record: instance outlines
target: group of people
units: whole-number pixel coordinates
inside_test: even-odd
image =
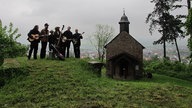
[[[81,39],[83,39],[82,34],[78,33],[78,29],[75,29],[75,31],[74,35],[71,31],[71,26],[67,27],[67,30],[62,33],[62,30],[59,29],[61,28],[56,26],[54,31],[52,30],[49,31],[48,27],[50,26],[46,23],[45,25],[44,23],[44,30],[43,28],[40,32],[39,30],[39,26],[37,25],[35,25],[33,29],[28,33],[28,40],[30,43],[30,47],[28,57],[28,59],[31,59],[32,52],[33,54],[34,59],[37,59],[38,46],[41,41],[41,45],[40,58],[43,59],[46,57],[46,50],[49,42],[49,51],[52,52],[52,56],[53,58],[57,57],[58,53],[64,57],[69,58],[69,54],[71,42],[73,44],[74,52],[76,58],[80,58],[80,51]],[[63,27],[62,29],[64,28],[64,25]]]

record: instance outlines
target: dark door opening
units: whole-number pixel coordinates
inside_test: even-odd
[[[124,60],[122,60],[121,62],[120,60],[119,67],[119,75],[122,79],[124,77],[126,79],[128,75],[128,62]]]

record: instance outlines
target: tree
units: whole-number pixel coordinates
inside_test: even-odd
[[[175,5],[173,4],[177,1],[182,1],[180,0],[152,0],[151,3],[155,3],[155,7],[153,12],[147,15],[146,23],[149,23],[150,21],[150,26],[149,30],[151,34],[156,29],[158,29],[158,31],[162,36],[161,38],[156,41],[154,41],[154,44],[163,44],[164,54],[164,58],[166,58],[166,42],[170,42],[169,43],[174,41],[176,45],[177,50],[179,59],[180,59],[179,49],[178,48],[177,41],[176,39],[181,36],[182,37],[183,37],[182,33],[183,33],[180,26],[181,24],[181,20],[179,18],[175,18],[174,16],[170,14],[170,11],[174,10],[179,7],[182,7],[179,5]]]
[[[108,25],[103,25],[100,24],[96,25],[96,31],[93,35],[93,37],[94,39],[89,41],[91,41],[91,42],[95,47],[97,51],[99,57],[99,61],[100,60],[103,62],[105,55],[105,49],[104,47],[114,35],[114,28]]]
[[[25,45],[23,45],[20,43],[16,41],[16,40],[22,35],[17,33],[18,31],[17,27],[16,29],[13,28],[13,24],[11,22],[10,24],[7,28],[7,26],[3,26],[1,20],[0,21],[0,64],[2,64],[4,59],[5,58],[9,57],[24,56],[22,55],[26,54],[27,48]]]
[[[188,11],[191,7],[191,0],[187,0],[187,3]]]
[[[190,51],[190,56],[189,56],[191,60],[190,61],[191,64],[192,60],[192,9],[189,9],[188,15],[187,18],[185,25],[187,32],[190,36],[188,40],[188,47]]]
[[[191,64],[192,62],[192,13],[191,4],[191,0],[187,0],[188,14],[187,19],[185,25],[187,32],[187,34],[191,35],[190,36],[188,40],[188,47],[190,51],[190,57],[189,55],[190,61]]]
[[[175,44],[179,60],[180,63],[181,61],[181,59],[179,50],[177,40],[177,38],[183,38],[185,37],[184,34],[183,30],[181,29],[183,26],[183,24],[181,20],[179,19],[181,18],[177,18],[176,16],[176,18],[172,15],[167,16],[169,17],[168,21],[169,23],[167,25],[167,30],[168,36],[169,36],[167,40],[168,40],[169,43]]]

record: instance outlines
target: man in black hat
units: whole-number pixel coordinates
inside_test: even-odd
[[[41,42],[41,48],[40,57],[41,59],[45,58],[46,54],[47,43],[48,41],[49,32],[48,27],[49,26],[46,22],[44,25],[45,28],[41,30],[41,40],[40,38]]]

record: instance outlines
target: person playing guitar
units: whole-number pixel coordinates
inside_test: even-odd
[[[39,38],[37,38],[40,34],[39,30],[39,26],[37,25],[35,25],[33,29],[29,31],[31,32],[28,33],[28,40],[31,39],[33,39],[33,41],[30,41],[30,48],[28,56],[28,61],[31,57],[32,51],[34,55],[33,54],[34,59],[37,59],[38,42],[39,43],[40,42]]]
[[[75,34],[73,36],[73,40],[72,40],[74,48],[75,58],[80,58],[80,51],[81,39],[83,39],[82,35],[83,33],[84,35],[84,31],[81,35],[79,32],[78,34],[78,29],[75,29]]]

